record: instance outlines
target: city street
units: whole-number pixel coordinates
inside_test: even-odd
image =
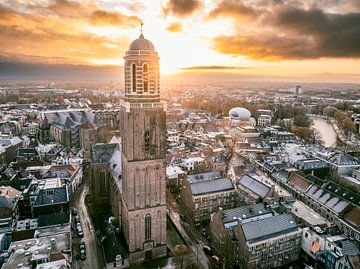
[[[76,229],[73,221],[72,220],[73,234],[73,268],[77,269],[94,268],[103,268],[104,266],[103,256],[101,248],[97,245],[95,231],[92,224],[87,208],[85,204],[85,198],[88,192],[89,187],[86,180],[80,187],[75,194],[71,202],[71,207],[76,207],[79,215],[84,234],[84,238],[79,238],[76,233]],[[80,242],[84,242],[86,247],[86,259],[82,261],[78,258],[79,252],[79,246]]]
[[[182,236],[192,250],[192,251],[197,257],[200,267],[205,269],[209,268],[209,261],[208,256],[204,253],[203,249],[204,243],[200,236],[196,235],[195,237],[193,233],[187,232],[183,227],[182,222],[180,218],[180,210],[178,205],[172,194],[168,191],[167,195],[168,211],[168,215],[171,220],[176,227],[178,231]]]
[[[173,209],[169,209],[169,216],[179,232],[188,244],[190,248],[191,248],[193,253],[197,255],[198,263],[199,261],[200,268],[208,269],[209,268],[208,263],[209,261],[207,256],[202,249],[204,244],[200,242],[196,238],[192,236],[189,236],[188,234],[182,226],[180,219],[180,215],[172,210]],[[197,244],[197,240],[199,243],[200,244]]]

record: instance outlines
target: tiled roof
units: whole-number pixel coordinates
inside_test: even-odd
[[[253,221],[242,224],[242,228],[246,241],[250,243],[263,240],[283,234],[290,233],[288,232],[297,231],[298,227],[292,215],[290,214],[283,214],[267,218]]]
[[[226,191],[235,189],[230,179],[226,178],[221,178],[223,179],[216,179],[198,182],[192,183],[190,185],[191,191],[193,195],[201,195],[211,193]]]
[[[287,181],[289,177],[289,173],[285,170],[281,170],[272,174],[272,177],[279,181],[284,182],[286,182]]]
[[[205,173],[201,173],[199,174],[189,175],[187,176],[188,180],[192,183],[203,181],[218,179],[222,178],[220,174],[220,172],[209,172]]]
[[[224,210],[222,211],[223,217],[223,223],[227,223],[232,222],[240,218],[242,220],[249,219],[254,217],[272,213],[272,211],[270,207],[265,207],[264,203],[260,203],[256,204],[248,205],[231,209]]]
[[[69,222],[69,215],[63,212],[59,212],[61,213],[56,213],[44,215],[39,215],[38,218],[38,227],[43,227],[57,225],[64,224]]]
[[[295,173],[291,175],[288,181],[288,185],[294,189],[302,193],[303,193],[308,189],[311,184],[306,178],[296,173]]]
[[[118,144],[116,143],[112,143],[114,144],[97,144],[93,146],[92,155],[92,159],[93,163],[108,163],[110,160],[114,152],[118,147]]]
[[[335,154],[331,156],[328,160],[330,162],[337,165],[360,165],[360,161],[356,158],[348,154],[344,153],[335,153]]]
[[[341,240],[342,249],[342,253],[346,255],[358,255],[360,254],[360,250],[359,249],[354,242],[353,242],[349,240],[343,240],[342,242]]]
[[[34,204],[34,207],[47,205],[56,204],[66,203],[69,202],[68,192],[67,191],[67,187],[65,186],[61,186],[63,187],[59,187],[51,189],[42,189],[40,190],[38,195]]]
[[[331,209],[337,213],[341,213],[349,204],[349,202],[347,202],[334,195],[331,194],[322,188],[315,185],[312,185],[306,192],[306,194],[313,198],[315,200],[322,204],[328,208]]]
[[[260,197],[263,198],[267,195],[270,190],[270,187],[258,181],[252,177],[248,175],[244,175],[240,178],[239,185],[246,188]]]
[[[344,215],[343,219],[356,227],[360,227],[360,207],[354,207],[353,209],[346,213]]]
[[[331,193],[336,195],[347,201],[352,203],[356,205],[356,206],[360,206],[360,195],[336,184],[332,182],[328,181],[324,186],[323,188]]]
[[[302,170],[306,170],[317,169],[327,168],[328,166],[329,165],[325,162],[321,160],[317,159],[304,159],[296,161],[295,166]]]

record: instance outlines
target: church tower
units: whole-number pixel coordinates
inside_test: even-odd
[[[152,43],[141,33],[139,37],[131,43],[125,57],[125,99],[121,107],[121,119],[122,125],[121,129],[122,145],[122,228],[129,247],[130,257],[130,263],[139,262],[156,258],[166,256],[166,196],[165,167],[166,115],[160,99],[159,58]]]

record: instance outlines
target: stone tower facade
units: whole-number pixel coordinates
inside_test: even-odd
[[[139,38],[132,42],[125,56],[125,100],[122,104],[121,110],[122,164],[122,216],[121,221],[124,234],[128,244],[130,255],[130,263],[139,262],[160,257],[166,256],[166,197],[165,166],[166,116],[163,106],[160,102],[159,57],[152,43],[141,34]]]

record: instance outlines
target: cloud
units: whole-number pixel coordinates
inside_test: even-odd
[[[91,16],[90,20],[92,24],[97,25],[115,25],[128,26],[132,27],[138,25],[142,22],[141,19],[135,16],[127,16],[122,14],[118,12],[107,11],[103,10],[94,10],[91,15]]]
[[[261,60],[307,59],[322,58],[322,57],[335,58],[341,57],[346,58],[360,58],[360,33],[360,13],[331,13],[315,8],[306,8],[284,4],[274,4],[273,8],[269,9],[256,10],[257,18],[250,26],[251,31],[242,31],[238,27],[237,34],[225,36],[218,36],[213,39],[215,49],[220,52],[226,54],[245,56],[252,59]],[[227,14],[235,18],[243,15],[239,15],[236,12]]]
[[[209,13],[208,17],[212,19],[221,16],[223,17],[230,16],[240,19],[245,18],[251,19],[255,17],[256,16],[256,12],[252,7],[244,5],[242,2],[234,0],[225,0],[221,2],[220,2],[215,9],[214,9]]]
[[[181,23],[173,22],[175,23],[171,23],[167,26],[166,30],[167,28],[167,31],[172,32],[181,32],[183,31],[182,26],[182,24]]]
[[[81,5],[80,3],[66,0],[55,0],[51,2],[50,2],[48,6],[47,7],[49,10],[57,14],[65,15],[74,14],[80,15],[77,13],[83,9],[85,5]],[[88,7],[88,5],[85,6]]]
[[[0,55],[16,55],[23,58],[32,57],[38,57],[47,62],[52,62],[55,60],[64,59],[64,62],[80,63],[84,63],[94,59],[109,59],[120,58],[127,47],[128,41],[126,38],[109,38],[93,34],[83,31],[74,20],[36,14],[18,12],[4,6],[0,5],[0,44],[1,50]]]
[[[193,70],[191,71],[198,70],[200,71],[205,70],[232,70],[247,69],[247,67],[229,66],[191,66],[189,67],[184,67],[180,69],[183,70]]]
[[[196,11],[200,9],[203,5],[201,1],[199,0],[170,0],[167,4],[163,9],[163,10],[166,16],[167,15],[171,12],[174,16],[181,17],[186,17],[193,14]]]

